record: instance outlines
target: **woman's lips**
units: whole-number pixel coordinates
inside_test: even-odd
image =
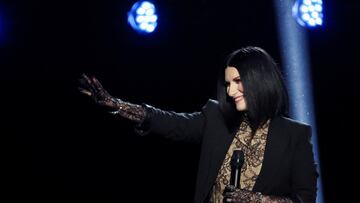
[[[243,100],[243,96],[237,96],[239,97],[235,97],[234,100],[235,102],[239,102],[239,101]]]

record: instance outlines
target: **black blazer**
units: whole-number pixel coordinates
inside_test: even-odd
[[[294,202],[316,202],[316,185],[317,173],[310,141],[311,129],[309,126],[284,117],[278,117],[271,120],[268,133],[263,163],[261,170],[253,189],[254,192],[260,192],[264,195],[269,195],[284,196],[292,198]],[[183,140],[201,143],[200,159],[199,162],[194,203],[201,203],[206,202],[216,179],[219,170],[230,145],[236,133],[230,133],[225,123],[217,101],[210,99],[200,112],[190,113],[178,113],[170,111],[164,111],[144,104],[147,111],[147,117],[142,124],[140,129],[146,129],[146,134],[149,132],[159,134],[174,140]]]

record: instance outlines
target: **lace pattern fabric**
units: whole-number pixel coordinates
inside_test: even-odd
[[[247,122],[242,122],[238,130],[232,143],[231,144],[220,169],[214,186],[213,191],[211,198],[211,202],[216,203],[223,203],[223,193],[226,186],[229,185],[231,172],[230,162],[234,149],[239,149],[243,151],[245,159],[241,171],[240,185],[241,189],[248,191],[252,191],[253,187],[260,172],[262,165],[264,154],[268,130],[269,124],[269,120],[263,127],[257,130],[252,139],[251,133],[251,129]]]
[[[145,119],[146,115],[146,111],[143,107],[139,105],[126,102],[123,101],[119,99],[117,101],[118,110],[116,111],[111,112],[111,113],[116,114],[118,114],[123,117],[132,121],[134,121],[138,123],[140,123]]]
[[[140,123],[145,119],[146,115],[146,110],[142,106],[135,104],[129,103],[117,98],[112,96],[106,91],[98,80],[94,77],[89,78],[87,75],[83,74],[79,80],[80,84],[79,91],[84,94],[91,97],[96,104],[104,108],[114,114],[117,114],[125,118],[135,122]]]

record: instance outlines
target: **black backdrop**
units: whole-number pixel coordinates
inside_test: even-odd
[[[199,110],[209,98],[215,98],[215,82],[218,69],[222,66],[226,55],[236,48],[251,45],[263,47],[281,64],[274,10],[271,1],[250,0],[240,1],[230,0],[156,1],[159,12],[159,26],[155,33],[149,36],[137,35],[126,22],[126,14],[134,1],[44,1],[0,0],[0,72],[2,121],[1,134],[3,138],[5,177],[6,192],[14,202],[20,200],[44,202],[123,202],[129,198],[134,202],[191,202],[193,196],[198,156],[198,146],[186,143],[175,143],[156,136],[140,137],[134,134],[131,123],[103,112],[77,92],[77,78],[83,73],[96,75],[110,93],[122,99],[136,103],[144,102],[163,109],[187,112]],[[360,4],[354,0],[332,2],[325,1],[325,24],[323,28],[308,31],[316,113],[322,169],[326,202],[348,202],[356,191],[348,185],[356,181],[356,152],[358,100],[358,30]]]

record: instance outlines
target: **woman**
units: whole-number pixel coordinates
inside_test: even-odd
[[[105,91],[96,78],[89,78],[83,74],[81,81],[82,85],[81,92],[92,97],[97,104],[107,107],[114,113],[138,123],[137,129],[140,134],[154,133],[159,134],[171,139],[184,140],[201,143],[201,150],[194,203],[211,202],[271,202],[316,202],[316,184],[317,174],[310,141],[311,130],[309,126],[285,117],[287,113],[288,103],[287,93],[280,71],[271,56],[262,49],[257,47],[245,47],[234,52],[229,55],[226,66],[219,76],[218,85],[218,101],[209,100],[200,112],[190,113],[178,113],[161,110],[145,104],[141,105],[132,104],[113,97]],[[239,189],[229,184],[231,172],[230,165],[230,160],[235,149],[241,150],[244,154],[245,159],[241,169]]]

